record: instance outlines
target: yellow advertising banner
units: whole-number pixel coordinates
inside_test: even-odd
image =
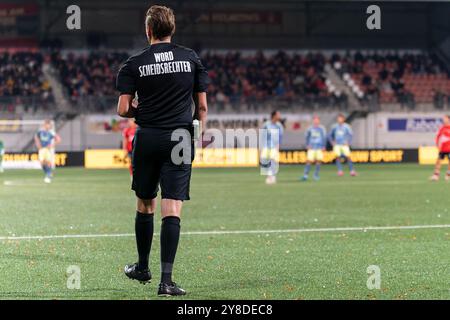
[[[425,147],[420,147],[419,150],[419,164],[426,165],[435,164],[437,159],[439,155],[439,151],[437,147],[431,147],[427,146]],[[448,159],[444,159],[444,163],[448,163]]]
[[[256,148],[222,148],[206,148],[204,149],[196,149],[196,155],[193,163],[193,167],[201,168],[214,167],[259,167],[259,150]],[[353,162],[358,163],[390,163],[417,162],[417,150],[386,150],[353,150],[351,156]],[[85,167],[95,169],[104,169],[127,168],[129,164],[129,159],[122,149],[108,149],[106,150],[85,150]],[[302,150],[292,150],[290,151],[280,151],[279,156],[279,160],[280,164],[302,164],[306,163],[306,151]],[[336,156],[332,151],[324,151],[324,163],[331,163],[335,160]],[[437,156],[437,151],[430,150],[431,154],[427,163],[434,163]],[[413,158],[410,153],[416,153]]]
[[[195,159],[193,163],[193,167],[257,167],[259,164],[259,153],[257,148],[242,149],[226,148],[207,148],[205,149],[197,149]]]
[[[129,159],[124,151],[120,149],[94,149],[90,150],[85,150],[85,167],[89,169],[111,169],[128,168],[129,164]]]
[[[351,154],[351,158],[353,162],[358,163],[399,163],[404,161],[405,150],[352,150]],[[280,164],[305,164],[306,162],[307,152],[304,150],[294,150],[290,151],[280,151]],[[336,154],[331,151],[324,151],[324,163],[330,163],[334,162],[336,158]]]
[[[258,149],[255,148],[251,149],[219,149],[207,148],[205,149],[197,149],[195,159],[193,163],[193,167],[257,167],[259,163]],[[129,159],[122,149],[113,149],[97,150],[93,149],[85,151],[85,167],[91,169],[106,169],[127,168],[129,164]]]

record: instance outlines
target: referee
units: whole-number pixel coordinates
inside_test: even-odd
[[[158,290],[158,296],[179,296],[187,293],[172,280],[172,272],[180,235],[180,219],[183,201],[189,199],[189,190],[191,174],[191,161],[174,161],[171,156],[173,148],[182,141],[173,138],[174,131],[184,130],[189,133],[193,133],[193,102],[195,106],[195,118],[205,124],[207,113],[206,91],[208,83],[208,74],[194,50],[170,43],[175,30],[175,15],[169,7],[153,5],[146,12],[146,34],[150,45],[139,53],[129,58],[121,67],[117,76],[116,86],[120,94],[118,102],[118,113],[121,117],[134,118],[138,126],[135,136],[132,157],[133,180],[132,186],[137,198],[137,209],[135,223],[136,244],[139,259],[137,263],[126,265],[124,271],[129,278],[145,283],[150,282],[149,259],[154,229],[154,215],[157,204],[156,198],[160,185],[161,191],[161,212],[162,220],[160,236],[161,256],[161,280]],[[194,151],[192,142],[191,154],[189,159],[193,161]],[[136,92],[138,97],[138,103],[133,102]]]

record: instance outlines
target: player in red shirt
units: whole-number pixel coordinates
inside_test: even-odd
[[[449,159],[449,163],[447,171],[445,178],[446,182],[450,180],[450,117],[447,115],[443,117],[443,125],[438,132],[436,138],[436,144],[439,150],[439,156],[436,163],[435,168],[434,174],[429,178],[433,181],[438,181],[440,176],[441,163],[446,157]]]
[[[129,119],[128,124],[128,125],[123,131],[123,144],[122,142],[123,149],[128,157],[130,161],[129,162],[129,168],[130,174],[132,177],[133,173],[131,161],[133,148],[133,141],[137,127],[135,122],[134,119]]]

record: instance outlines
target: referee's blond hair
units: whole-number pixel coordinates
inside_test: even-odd
[[[146,26],[151,30],[151,34],[154,39],[161,40],[168,37],[173,35],[175,31],[175,16],[172,9],[165,6],[153,5],[148,10],[146,14]]]

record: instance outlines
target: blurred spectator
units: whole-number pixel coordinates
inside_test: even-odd
[[[70,53],[63,57],[60,52],[54,52],[51,57],[51,61],[60,74],[61,81],[66,89],[68,94],[73,101],[76,101],[78,97],[95,96],[99,97],[108,96],[112,96],[116,94],[115,85],[115,76],[121,64],[128,58],[128,54],[123,52],[93,52],[83,55],[77,55]]]
[[[0,53],[0,95],[1,99],[0,104],[2,109],[12,113],[17,106],[21,106],[25,109],[33,108],[35,111],[39,108],[47,108],[47,104],[53,100],[52,90],[47,80],[45,80],[42,70],[43,57],[40,53],[24,52],[8,53],[10,52]]]
[[[334,54],[331,59],[336,70],[343,78],[362,102],[370,100],[368,96],[377,95],[380,103],[399,103],[413,109],[416,102],[423,103],[429,103],[433,102],[433,98],[432,87],[438,87],[445,96],[450,87],[450,80],[444,65],[434,54],[418,53],[409,53],[399,54],[395,53],[379,54],[364,54],[360,52],[356,52],[352,56],[349,52],[341,57],[339,54]]]
[[[444,109],[446,97],[445,96],[441,91],[433,89],[433,103],[435,108],[441,110],[443,110]]]
[[[322,101],[329,105],[335,104],[338,98],[330,93],[325,82],[326,78],[324,70],[326,59],[321,53],[304,55],[296,54],[287,54],[284,50],[272,55],[267,55],[260,51],[253,54],[245,55],[239,52],[216,53],[208,52],[202,55],[202,60],[208,69],[211,82],[208,95],[217,97],[211,102],[218,102],[220,96],[222,105],[227,100],[233,105],[245,103],[251,108],[262,102],[272,99],[291,102],[299,99],[306,100],[312,103]]]

